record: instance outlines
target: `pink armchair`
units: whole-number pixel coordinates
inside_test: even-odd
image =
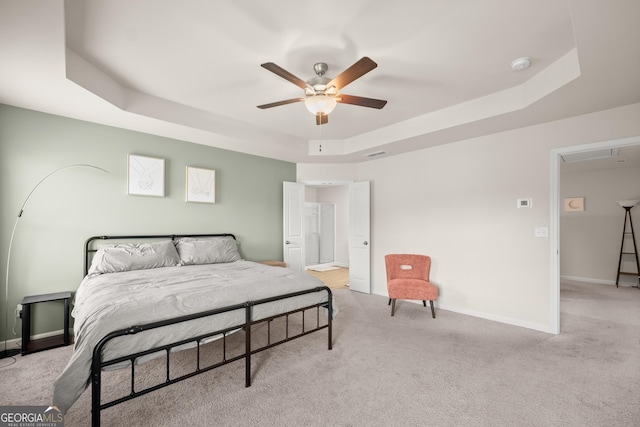
[[[389,303],[392,307],[390,316],[394,316],[396,299],[413,300],[422,300],[424,307],[426,307],[426,300],[430,301],[430,305],[433,319],[435,318],[434,301],[438,296],[438,290],[436,286],[429,281],[429,277],[431,261],[430,257],[424,255],[406,254],[388,254],[385,257]]]

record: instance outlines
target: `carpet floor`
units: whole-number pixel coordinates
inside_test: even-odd
[[[640,410],[640,290],[588,284],[563,284],[561,295],[561,334],[553,335],[436,309],[436,320],[421,304],[399,301],[395,318],[390,316],[387,298],[339,289],[333,292],[340,310],[334,324],[334,349],[327,350],[325,333],[312,334],[254,356],[252,387],[244,388],[244,364],[240,361],[103,411],[103,425],[108,426],[454,426],[639,426]],[[19,357],[8,367],[6,358],[0,362],[0,405],[49,405],[53,382],[72,353],[70,346]],[[90,389],[86,391],[65,416],[65,427],[90,425]],[[125,370],[114,372],[114,389],[128,384]],[[177,362],[184,365],[193,358],[186,350]],[[144,378],[151,379],[156,375],[152,361]]]

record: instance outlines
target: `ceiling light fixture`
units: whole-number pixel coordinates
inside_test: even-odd
[[[316,116],[319,113],[326,115],[332,112],[336,108],[336,98],[322,94],[317,95],[307,96],[305,99],[305,105],[309,112]]]
[[[513,71],[522,71],[530,67],[532,62],[530,58],[528,57],[523,57],[515,60],[511,62],[511,67]]]
[[[386,105],[387,101],[383,100],[343,94],[338,93],[341,89],[377,67],[376,63],[367,57],[363,57],[337,76],[332,79],[324,77],[329,65],[321,62],[314,64],[315,77],[306,82],[274,63],[270,62],[261,64],[262,67],[287,80],[304,90],[305,97],[295,98],[261,105],[257,108],[265,109],[304,101],[306,108],[316,117],[316,125],[328,124],[328,115],[335,109],[337,102],[365,107],[380,109]]]

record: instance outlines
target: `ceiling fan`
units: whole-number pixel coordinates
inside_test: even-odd
[[[265,109],[297,102],[304,102],[307,108],[316,118],[316,125],[328,124],[328,115],[335,107],[337,103],[341,103],[380,109],[386,105],[387,101],[338,93],[341,89],[370,71],[377,67],[376,63],[368,57],[363,57],[332,80],[324,76],[328,69],[327,63],[316,63],[313,68],[317,76],[306,82],[272,62],[261,64],[262,67],[287,80],[304,90],[305,98],[295,98],[257,106],[258,108]]]

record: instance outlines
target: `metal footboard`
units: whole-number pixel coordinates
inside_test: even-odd
[[[292,340],[323,329],[328,330],[328,349],[332,350],[332,320],[333,314],[332,293],[329,287],[323,286],[312,289],[295,292],[207,311],[156,322],[134,326],[112,332],[100,340],[93,350],[91,373],[92,401],[92,426],[99,426],[101,421],[101,411],[108,408],[219,367],[243,359],[245,360],[245,387],[251,387],[251,359],[252,355]],[[102,361],[102,355],[105,345],[114,338],[137,334],[146,331],[219,314],[240,310],[244,312],[244,322],[227,328],[132,354],[108,361]],[[101,394],[103,369],[123,362],[129,362],[131,371],[130,393],[125,396],[103,403]],[[166,372],[163,382],[136,391],[135,379],[136,359],[156,352],[166,352]],[[327,292],[327,301],[258,320],[253,320],[253,311],[256,306],[312,293]],[[196,365],[194,370],[174,378],[170,377],[171,349],[195,342],[196,352]],[[201,366],[201,344],[207,339],[221,334],[222,346],[222,357],[218,362],[207,366]],[[243,353],[227,358],[227,335],[241,328],[245,334],[245,341]],[[266,343],[255,348],[252,345],[252,330],[254,326],[266,322],[267,338]],[[283,338],[273,341],[271,335],[271,325],[274,320],[283,317],[285,324],[285,334]],[[295,333],[290,333],[289,322],[290,316],[301,313],[301,330]],[[325,308],[327,312],[327,324],[321,324],[319,312]],[[309,311],[314,314],[313,319],[307,319]]]

